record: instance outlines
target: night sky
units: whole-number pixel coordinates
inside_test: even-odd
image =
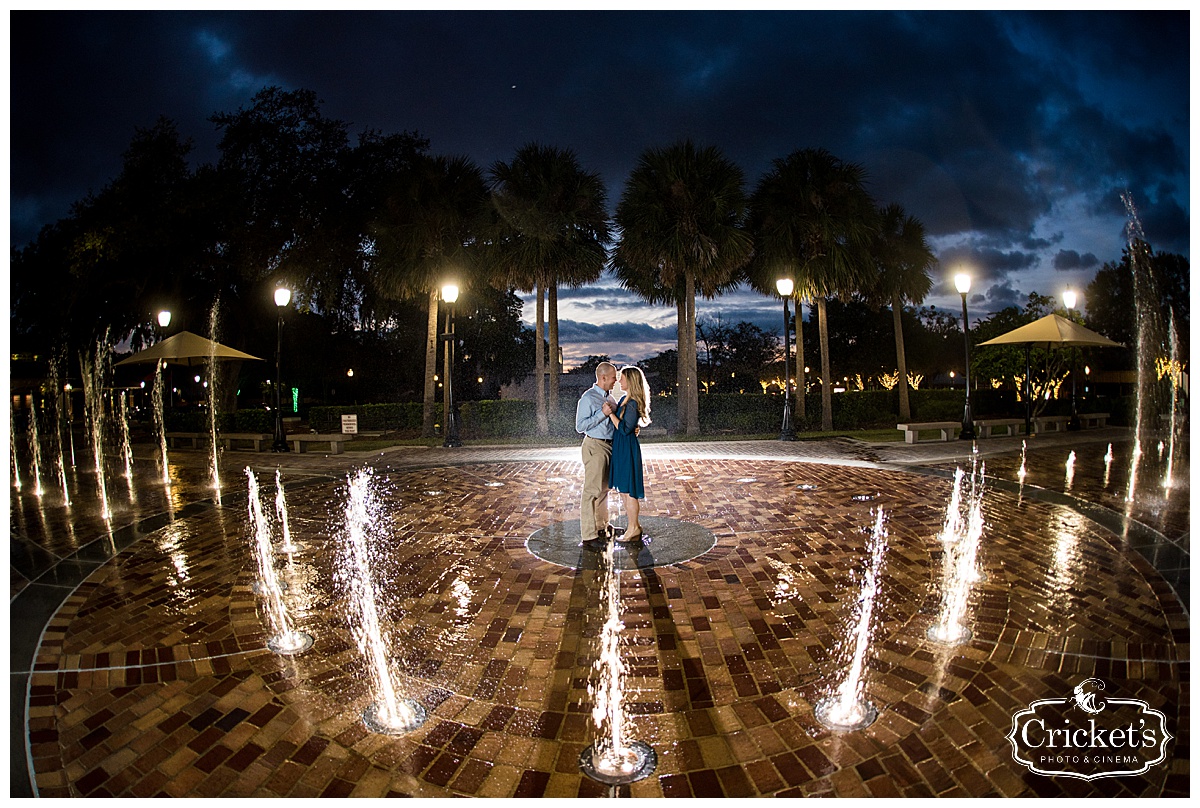
[[[196,12],[10,12],[10,242],[20,248],[87,194],[114,178],[134,130],[167,115],[194,142],[196,162],[215,162],[217,134],[208,117],[246,107],[263,86],[312,89],[323,101],[324,114],[347,121],[351,130],[414,131],[430,139],[432,153],[468,155],[485,169],[531,140],[574,150],[585,168],[602,174],[613,207],[640,152],[687,137],[720,148],[745,171],[749,192],[773,160],[800,148],[822,147],[867,169],[870,192],[880,204],[899,203],[924,222],[939,263],[928,304],[958,312],[950,277],[960,265],[975,273],[970,319],[1023,302],[1031,291],[1057,297],[1069,283],[1080,292],[1103,262],[1119,260],[1126,236],[1121,190],[1131,191],[1147,238],[1156,250],[1189,255],[1189,17],[1187,12],[627,12]],[[562,338],[568,366],[594,352],[634,361],[675,345],[675,310],[647,306],[606,277],[587,289],[561,291]],[[779,332],[779,301],[743,291],[698,305],[698,315],[750,321]]]

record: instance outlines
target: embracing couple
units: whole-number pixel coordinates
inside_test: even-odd
[[[650,424],[650,400],[648,386],[641,370],[633,365],[621,369],[619,385],[616,366],[602,361],[596,368],[596,383],[581,396],[576,413],[576,430],[583,434],[582,455],[584,470],[580,522],[582,539],[586,542],[597,541],[606,542],[612,530],[608,520],[608,489],[614,488],[623,495],[628,521],[625,533],[615,540],[622,543],[637,542],[643,537],[639,520],[640,502],[644,497],[642,458],[638,436],[641,428]]]

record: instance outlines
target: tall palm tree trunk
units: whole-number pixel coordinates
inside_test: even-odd
[[[423,400],[422,436],[428,438],[435,435],[436,405],[436,391],[438,328],[438,289],[434,288],[429,291],[427,326],[427,338],[425,356],[425,382]]]
[[[821,422],[823,431],[832,431],[833,427],[832,418],[832,395],[833,377],[830,363],[826,309],[826,302],[824,296],[817,296],[820,350],[822,367],[822,411]]]
[[[685,337],[687,317],[687,306],[682,297],[677,300],[677,345],[676,368],[677,372],[676,387],[676,409],[677,425],[686,433],[688,421],[688,408],[686,392],[686,352]]]
[[[535,398],[537,415],[536,419],[538,435],[548,435],[548,422],[546,410],[545,371],[545,314],[544,310],[545,288],[539,280],[536,285],[536,308],[535,361],[536,391]]]
[[[687,379],[688,418],[686,428],[686,435],[698,435],[700,431],[698,415],[697,352],[695,301],[695,280],[692,272],[686,272],[685,277],[684,303],[686,307],[687,323],[686,339],[688,348],[686,369]]]
[[[557,420],[559,412],[559,388],[561,367],[558,361],[559,351],[559,345],[557,279],[552,278],[548,288],[549,350],[550,377],[548,410],[549,408],[549,419]]]
[[[892,293],[892,306],[899,381],[899,413],[901,421],[907,421],[911,419],[911,414],[908,390],[906,359],[901,314],[901,300],[898,293]]]
[[[802,423],[806,420],[806,380],[804,354],[802,304],[802,298],[797,295],[796,302],[795,331],[796,337],[796,365],[794,378],[796,379],[797,391],[797,407],[796,412],[798,421]]]

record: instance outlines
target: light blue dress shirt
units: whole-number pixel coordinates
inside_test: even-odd
[[[582,394],[578,403],[576,413],[576,431],[594,438],[604,440],[612,440],[614,432],[614,428],[608,416],[603,413],[602,406],[606,400],[612,401],[611,397],[600,387],[595,384]]]

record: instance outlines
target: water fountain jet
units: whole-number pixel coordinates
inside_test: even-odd
[[[832,695],[818,701],[814,706],[814,715],[823,726],[834,731],[853,731],[865,728],[874,722],[878,715],[878,710],[866,697],[865,677],[866,656],[875,620],[875,608],[881,582],[881,575],[888,535],[885,525],[885,515],[882,508],[877,508],[876,520],[868,542],[869,557],[856,603],[856,613],[853,619],[851,665],[847,675]]]
[[[268,650],[283,655],[296,655],[310,648],[314,641],[312,636],[295,628],[290,615],[284,603],[282,588],[272,560],[270,525],[265,516],[260,499],[257,478],[251,468],[245,467],[248,480],[250,522],[254,533],[254,546],[259,575],[260,591],[266,602],[266,613],[271,634],[266,643]]]
[[[366,656],[376,698],[363,712],[363,723],[373,732],[390,735],[398,735],[417,729],[428,718],[425,708],[413,699],[400,697],[393,682],[380,622],[376,593],[371,570],[368,541],[371,530],[380,523],[378,501],[371,469],[363,468],[348,479],[348,493],[345,512],[347,541],[346,546],[347,563],[345,569],[354,611],[352,625],[360,650]]]
[[[982,579],[977,562],[984,525],[982,510],[984,467],[973,465],[970,491],[965,502],[966,518],[958,511],[958,507],[948,509],[942,538],[944,543],[942,597],[937,621],[927,631],[927,638],[940,644],[955,645],[967,642],[974,635],[963,621],[973,584]],[[963,475],[958,468],[955,479],[956,490],[961,486]],[[961,503],[961,496],[951,496],[952,507]],[[952,530],[956,532],[953,538],[947,536]]]
[[[168,452],[164,406],[164,373],[165,361],[158,361],[155,367],[155,377],[152,390],[152,401],[155,429],[158,434],[163,485],[169,488],[171,484],[168,460]]]
[[[278,551],[289,555],[299,551],[299,546],[294,543],[292,539],[285,495],[282,483],[280,470],[276,469],[276,492],[275,501],[277,518],[280,523],[283,541]]]
[[[620,634],[624,627],[620,612],[620,570],[614,565],[614,545],[610,542],[605,547],[601,572],[601,601],[606,617],[601,633],[600,655],[592,667],[598,672],[598,682],[589,684],[588,691],[594,698],[592,716],[597,732],[596,741],[580,753],[579,766],[581,772],[590,778],[609,785],[627,784],[643,779],[653,773],[657,765],[657,755],[646,742],[626,739],[623,689],[626,667],[620,653]]]

